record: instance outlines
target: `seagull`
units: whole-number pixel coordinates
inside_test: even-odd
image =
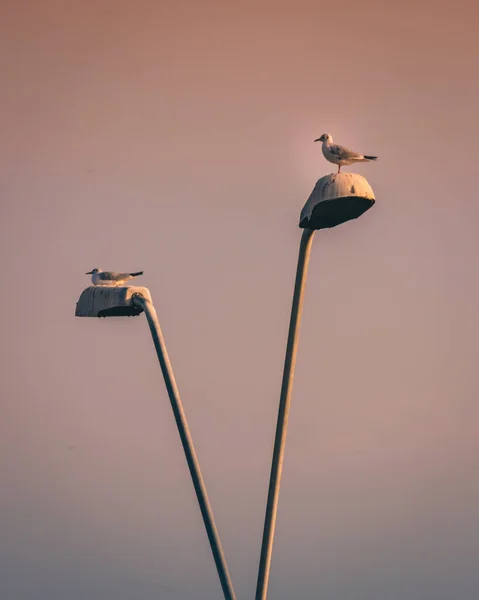
[[[313,141],[322,141],[322,151],[325,158],[330,162],[338,165],[338,174],[342,165],[350,165],[356,162],[368,162],[377,160],[377,156],[364,155],[353,151],[343,146],[333,143],[333,137],[329,134],[324,134],[319,138]]]
[[[143,271],[139,272],[125,273],[121,273],[110,271],[104,271],[98,268],[96,268],[91,271],[85,274],[91,275],[92,282],[94,286],[100,285],[109,286],[120,286],[124,285],[127,281],[135,277],[142,275]]]

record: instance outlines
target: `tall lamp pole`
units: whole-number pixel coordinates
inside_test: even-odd
[[[203,519],[225,600],[236,600],[236,597],[210,503],[184,410],[182,404],[156,311],[148,288],[128,286],[123,287],[91,286],[83,291],[77,304],[75,316],[90,317],[135,316],[145,312],[173,411],[181,441]]]
[[[235,593],[229,572],[211,507],[188,425],[175,379],[156,311],[152,302],[139,293],[132,296],[132,303],[144,310],[148,322],[174,415],[195,490],[221,584],[225,600],[235,600]]]
[[[365,179],[357,174],[347,173],[339,173],[321,178],[317,183],[301,214],[300,225],[304,230],[301,238],[284,367],[270,477],[256,591],[256,600],[266,600],[267,596],[276,521],[290,406],[299,337],[299,331],[310,255],[315,230],[333,227],[349,220],[357,218],[375,203],[374,193]]]

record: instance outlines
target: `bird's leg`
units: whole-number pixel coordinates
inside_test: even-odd
[[[340,173],[340,171],[341,165],[338,165],[338,173]]]

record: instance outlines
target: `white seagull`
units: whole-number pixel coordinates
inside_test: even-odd
[[[356,162],[368,162],[377,160],[377,156],[363,155],[351,150],[341,145],[335,144],[334,145],[332,136],[329,134],[324,134],[319,138],[313,141],[322,141],[322,151],[325,158],[332,163],[338,165],[338,174],[340,171],[341,166],[350,165]]]
[[[94,286],[100,285],[109,286],[121,286],[131,279],[138,276],[142,275],[143,271],[139,272],[127,273],[123,273],[108,271],[104,271],[98,268],[96,268],[91,271],[86,273],[87,274],[92,275],[91,279]]]

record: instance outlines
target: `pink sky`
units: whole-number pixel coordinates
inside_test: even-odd
[[[1,516],[0,591],[1,600],[220,600],[221,591],[145,319],[75,320],[74,306],[92,268],[146,271],[141,283],[149,287],[156,303],[239,600],[253,597],[300,230],[299,213],[317,179],[332,170],[313,140],[326,131],[353,149],[380,156],[377,163],[348,168],[367,177],[378,198],[375,207],[359,220],[315,236],[306,295],[270,587],[271,600],[471,600],[479,595],[478,374],[478,204],[477,200],[479,9],[474,2],[342,2],[205,2],[10,0],[1,5],[0,243],[4,286],[1,302]]]

